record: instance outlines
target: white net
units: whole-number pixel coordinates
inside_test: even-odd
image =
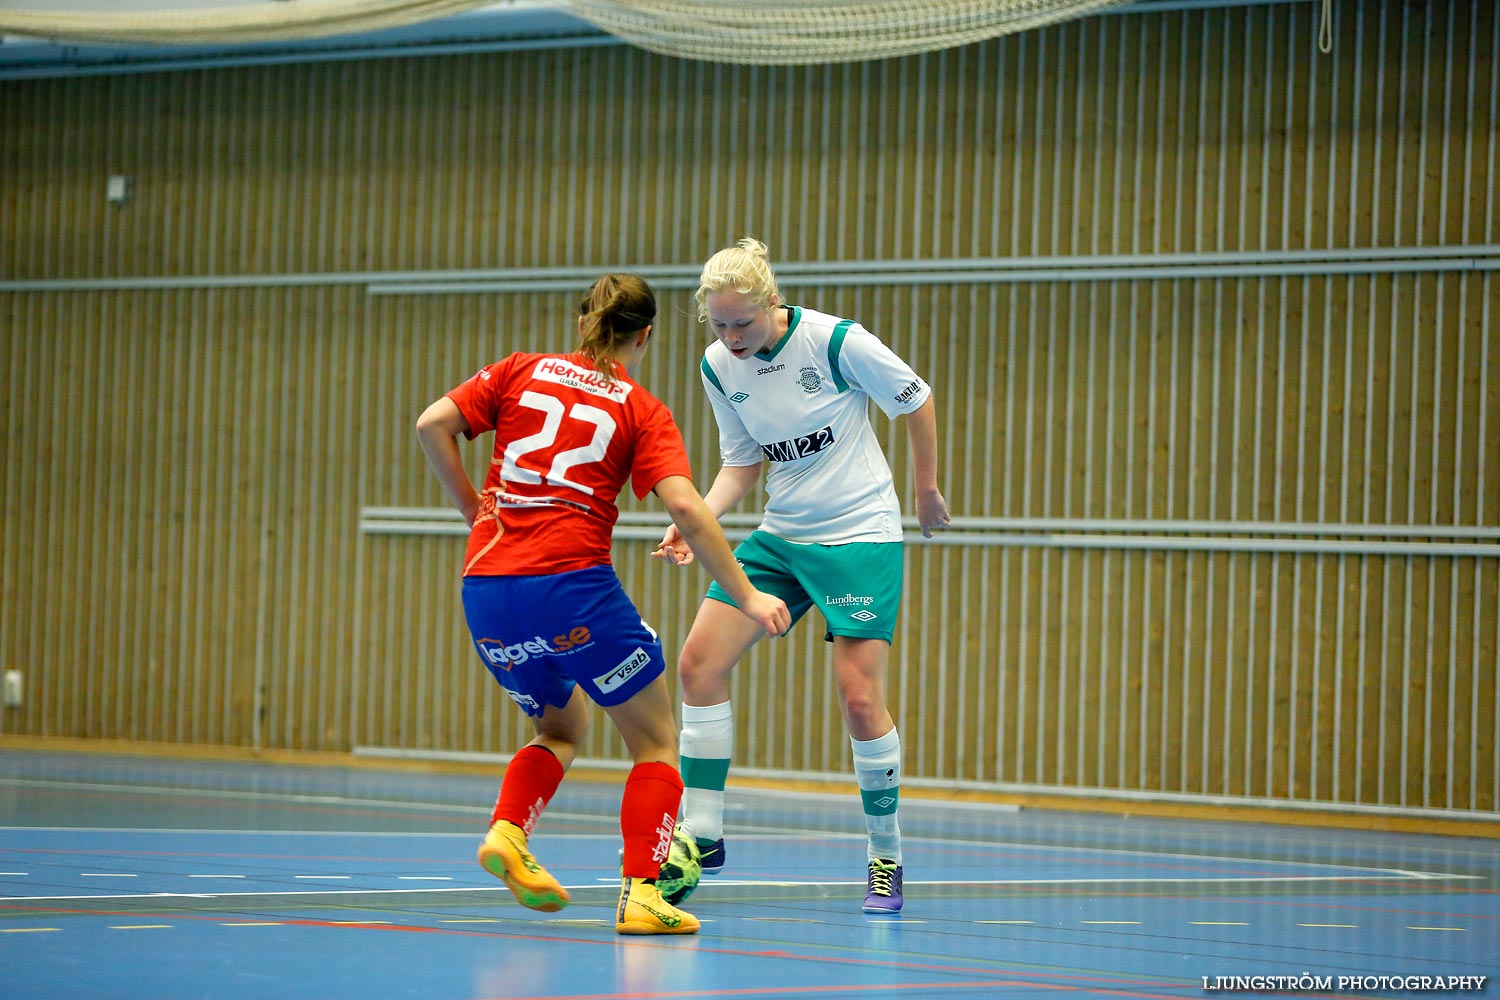
[[[900,56],[952,47],[1090,14],[1131,0],[909,0],[905,2],[874,2],[863,0],[563,0],[566,10],[635,45],[665,55],[718,62],[777,65],[847,62]]]
[[[61,41],[108,44],[139,42],[162,44],[230,43],[277,41],[363,32],[402,26],[474,9],[493,0],[292,0],[288,2],[263,1],[215,6],[140,9],[48,9],[40,10],[0,9],[0,33]]]

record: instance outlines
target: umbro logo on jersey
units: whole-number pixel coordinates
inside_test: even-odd
[[[728,398],[733,402],[738,403],[743,402],[749,398],[750,398],[748,393],[738,392]]]

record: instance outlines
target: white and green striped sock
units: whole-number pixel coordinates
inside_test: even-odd
[[[681,773],[684,783],[682,821],[698,840],[715,841],[723,838],[724,792],[733,748],[733,721],[730,701],[710,706],[682,706],[683,723],[680,742]]]
[[[851,740],[856,778],[860,789],[869,840],[868,855],[870,860],[883,859],[901,863],[901,840],[897,814],[901,766],[901,747],[898,732],[894,729],[877,739],[867,741]]]

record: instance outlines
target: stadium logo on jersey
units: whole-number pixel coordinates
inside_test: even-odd
[[[819,371],[814,367],[809,366],[799,369],[798,383],[805,393],[811,394],[819,391],[822,387],[822,381]]]
[[[533,378],[567,386],[587,392],[593,395],[622,402],[628,395],[633,386],[623,381],[606,382],[598,371],[576,365],[565,359],[549,357],[539,362],[532,373]]]
[[[601,692],[609,692],[618,688],[650,663],[650,655],[642,648],[638,647],[629,657],[607,673],[594,678],[595,683]]]
[[[909,402],[917,396],[920,392],[923,384],[920,379],[915,379],[908,384],[896,397],[897,404],[904,404]]]
[[[756,374],[757,376],[775,373],[784,370],[786,366],[783,363],[765,367],[757,369]]]
[[[790,462],[813,455],[826,449],[834,443],[834,437],[831,425],[810,434],[780,442],[762,445],[762,451],[771,462]]]
[[[550,641],[539,635],[516,643],[507,643],[502,640],[483,638],[476,640],[476,647],[486,662],[494,667],[508,671],[534,657],[563,654],[591,644],[592,638],[589,630],[585,625],[571,628],[567,633],[553,636]]]
[[[742,392],[738,392],[728,398],[735,403],[739,403],[743,402],[749,398],[749,394]]]

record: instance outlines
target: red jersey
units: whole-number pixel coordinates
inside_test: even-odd
[[[463,576],[515,576],[559,573],[609,563],[613,526],[618,517],[617,496],[628,477],[638,498],[643,497],[668,476],[692,477],[682,436],[667,407],[621,371],[613,385],[605,382],[584,355],[514,354],[483,369],[447,394],[468,421],[468,439],[495,430],[494,452],[482,492],[481,509],[469,537]]]

